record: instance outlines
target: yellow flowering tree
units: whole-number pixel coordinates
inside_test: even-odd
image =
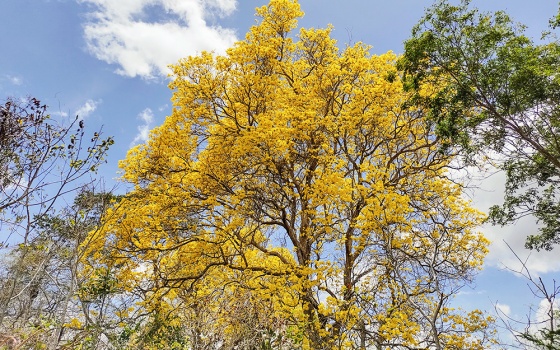
[[[204,348],[201,342],[239,346],[233,339],[249,331],[273,334],[256,339],[260,346],[319,349],[391,348],[481,349],[488,340],[488,320],[477,312],[469,313],[451,309],[450,300],[481,265],[488,241],[475,229],[484,218],[461,197],[462,186],[447,173],[453,155],[441,151],[439,140],[422,110],[403,107],[408,97],[403,88],[394,53],[371,55],[368,46],[360,43],[340,50],[327,29],[303,29],[293,32],[302,13],[296,0],[271,0],[270,5],[257,9],[258,23],[223,56],[206,52],[173,65],[173,114],[151,132],[148,142],[132,149],[122,164],[124,179],[135,187],[107,216],[103,227],[91,236],[89,260],[100,266],[112,267],[119,283],[138,295],[140,308],[151,314],[165,315],[166,326],[183,327],[183,343],[174,340],[175,347]],[[196,330],[211,321],[213,334]],[[252,320],[252,326],[238,320]]]

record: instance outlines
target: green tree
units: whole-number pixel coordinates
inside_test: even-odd
[[[513,23],[505,12],[483,13],[469,7],[469,0],[464,0],[458,5],[452,5],[444,0],[433,5],[413,30],[411,38],[405,42],[405,52],[399,63],[406,75],[406,87],[416,93],[411,103],[429,108],[429,119],[437,122],[437,134],[447,141],[447,146],[460,146],[469,160],[488,161],[490,157],[507,175],[504,204],[491,209],[490,218],[493,223],[505,225],[527,215],[534,215],[541,225],[539,231],[529,236],[526,243],[527,248],[551,250],[560,240],[560,194],[558,186],[560,177],[560,42],[549,32],[539,44],[524,35],[524,27]],[[437,85],[437,89],[423,89],[427,82]],[[557,18],[550,23],[553,30],[559,23]]]

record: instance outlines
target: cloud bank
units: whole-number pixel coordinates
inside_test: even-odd
[[[93,113],[97,108],[100,101],[95,101],[91,99],[88,99],[84,104],[79,107],[74,113],[80,120],[84,119]]]
[[[139,143],[144,142],[148,139],[150,129],[154,120],[154,116],[152,110],[149,108],[145,108],[142,112],[138,114],[137,118],[143,121],[143,124],[138,126],[138,132],[137,134],[129,146],[131,147]]]
[[[236,8],[236,0],[77,0],[90,6],[91,10],[88,14],[88,20],[84,25],[84,37],[89,51],[98,59],[118,66],[116,72],[124,76],[150,78],[165,76],[169,73],[168,65],[177,62],[180,58],[196,54],[204,50],[210,51],[223,52],[237,40],[234,30],[215,25],[209,24],[214,19],[230,15]]]
[[[538,225],[533,217],[529,216],[503,227],[487,224],[482,227],[482,231],[492,242],[489,253],[485,262],[487,266],[493,266],[499,268],[505,268],[515,271],[522,271],[524,265],[532,274],[537,275],[560,271],[560,255],[557,251],[558,248],[552,251],[543,251],[529,250],[525,248],[526,237],[531,234],[538,234]],[[472,196],[476,208],[484,212],[488,213],[489,208],[493,205],[501,205],[503,202],[503,196],[505,188],[505,174],[502,172],[498,172],[493,175],[483,180],[479,185],[480,187],[473,191]]]

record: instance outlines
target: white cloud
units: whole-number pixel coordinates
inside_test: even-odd
[[[74,115],[78,116],[79,119],[84,119],[90,115],[96,110],[98,105],[101,101],[94,101],[90,99],[87,100],[87,101],[74,112]]]
[[[23,83],[23,78],[19,76],[6,75],[6,77],[10,82],[12,84],[17,86],[21,86]]]
[[[499,311],[499,312],[507,317],[510,316],[511,313],[511,309],[509,305],[505,304],[496,303],[495,308],[496,306],[497,311]]]
[[[523,218],[512,224],[502,227],[489,224],[485,225],[482,230],[486,236],[492,243],[489,248],[490,252],[485,260],[487,265],[501,268],[505,267],[510,270],[517,271],[521,271],[523,267],[519,259],[524,262],[526,266],[532,274],[539,275],[551,272],[560,271],[560,254],[553,250],[552,252],[544,251],[529,250],[525,248],[526,236],[538,233],[538,226],[533,217],[528,216]],[[487,213],[491,206],[503,203],[505,184],[505,174],[502,172],[498,172],[481,181],[479,188],[473,190],[470,196],[474,201],[476,208]]]
[[[55,112],[51,112],[51,115],[55,116],[59,116],[63,118],[67,118],[68,117],[68,113],[64,111],[59,111]]]
[[[552,318],[553,325],[556,330],[559,325],[557,317],[551,317],[551,313],[557,313],[560,309],[558,301],[553,299],[550,301],[546,299],[541,299],[537,308],[533,316],[533,319],[528,329],[529,333],[536,335],[540,335],[539,330],[550,329],[550,323]]]
[[[483,295],[487,293],[487,291],[485,290],[470,290],[472,291],[465,290],[461,290],[455,294],[458,296],[463,295],[471,296],[469,295]]]
[[[537,232],[537,227],[534,221],[530,218],[526,218],[519,221],[514,225],[503,227],[489,227],[484,231],[488,237],[494,240],[490,247],[490,253],[487,259],[487,264],[499,267],[504,267],[510,270],[520,272],[524,269],[524,264],[531,274],[537,276],[548,273],[560,271],[560,258],[557,251],[532,251],[525,248],[525,243],[527,235]]]
[[[550,323],[551,318],[555,320],[554,325],[556,329],[558,326],[558,321],[557,317],[551,317],[551,313],[556,313],[560,308],[559,302],[553,298],[551,301],[545,299],[541,299],[539,306],[536,312],[535,318],[538,325],[542,325],[544,327],[548,327]]]
[[[125,76],[151,78],[158,76],[165,76],[170,72],[167,66],[176,62],[181,58],[192,55],[204,50],[210,51],[223,52],[237,40],[233,30],[216,25],[207,24],[207,20],[229,15],[236,9],[236,0],[78,0],[81,2],[93,5],[93,10],[89,15],[89,20],[84,26],[84,35],[89,51],[99,59],[108,63],[118,65],[117,73]]]
[[[138,126],[138,132],[133,140],[130,145],[131,147],[136,144],[141,142],[145,142],[148,138],[149,132],[153,122],[154,116],[152,111],[150,108],[146,108],[139,114],[138,114],[137,118],[143,120],[144,124]]]

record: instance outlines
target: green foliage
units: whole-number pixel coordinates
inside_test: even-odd
[[[520,337],[528,341],[539,349],[548,350],[556,350],[560,349],[560,329],[551,330],[549,329],[541,329],[536,335],[527,332],[520,335]]]
[[[545,249],[549,250],[560,241],[560,207],[557,184],[560,179],[560,79],[560,44],[556,38],[547,33],[547,43],[537,44],[524,34],[524,27],[513,23],[505,12],[483,13],[469,7],[469,0],[454,6],[442,0],[429,9],[423,19],[413,29],[412,37],[405,44],[405,53],[398,64],[404,70],[407,88],[415,93],[411,103],[428,107],[430,119],[436,122],[438,135],[443,139],[445,147],[459,147],[468,161],[486,161],[488,155],[498,154],[495,161],[507,174],[506,191],[504,205],[491,208],[490,221],[504,226],[526,215],[534,215],[541,225],[540,233],[528,237],[527,248]],[[431,92],[422,88],[427,83],[436,84],[440,87]],[[557,27],[560,15],[551,21],[552,28]]]
[[[93,277],[88,280],[80,287],[79,292],[82,300],[89,303],[106,297],[117,292],[117,285],[118,281],[112,276],[110,270],[106,269],[99,269],[98,273]]]

